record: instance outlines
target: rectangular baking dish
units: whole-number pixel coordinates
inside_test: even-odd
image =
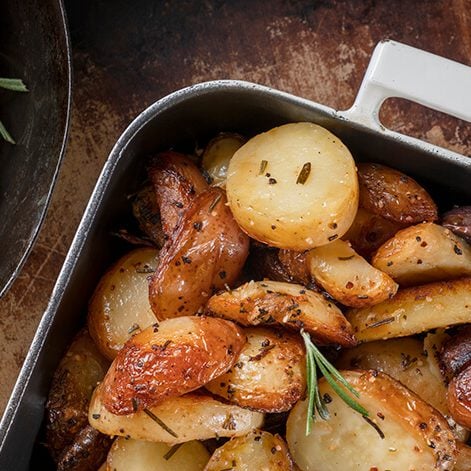
[[[324,126],[340,137],[351,150],[356,159],[380,162],[402,170],[426,184],[441,205],[471,203],[471,160],[461,155],[385,129],[378,120],[379,107],[388,96],[403,97],[471,122],[471,68],[388,40],[377,45],[354,106],[350,110],[342,112],[278,91],[250,83],[235,81],[218,81],[199,84],[174,93],[153,104],[136,118],[116,143],[104,167],[60,273],[49,304],[39,326],[0,425],[0,470],[48,469],[36,454],[31,462],[34,443],[40,429],[51,378],[67,346],[80,326],[84,324],[88,301],[100,277],[111,262],[126,249],[111,233],[131,218],[128,197],[144,178],[143,163],[149,154],[176,146],[180,150],[189,150],[221,131],[234,131],[249,136],[287,122],[310,121]]]

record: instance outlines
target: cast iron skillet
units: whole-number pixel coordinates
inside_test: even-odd
[[[71,61],[69,41],[63,5],[61,0],[23,0],[2,2],[0,16],[0,77],[22,77],[30,91],[27,95],[0,91],[0,118],[18,143],[14,146],[0,140],[0,297],[4,294],[20,270],[32,246],[44,217],[65,147],[71,100]]]

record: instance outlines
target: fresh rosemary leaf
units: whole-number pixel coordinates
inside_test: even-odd
[[[6,89],[17,92],[28,92],[28,90],[26,86],[22,80],[21,79],[1,78],[0,79],[0,87]]]
[[[12,144],[15,144],[15,141],[6,129],[2,122],[0,120],[0,136],[6,141]]]

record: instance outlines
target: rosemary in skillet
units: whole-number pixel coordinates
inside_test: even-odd
[[[312,427],[312,423],[316,419],[316,412],[322,420],[328,420],[330,416],[324,399],[320,397],[317,375],[317,367],[324,376],[327,382],[340,398],[350,407],[364,417],[368,417],[368,411],[357,402],[348,392],[358,398],[359,394],[342,376],[339,372],[324,356],[315,345],[312,341],[309,334],[301,329],[301,335],[304,341],[306,352],[307,387],[308,404],[306,426],[306,435],[310,434]]]
[[[20,92],[26,92],[29,91],[21,79],[1,78],[0,76],[0,87],[11,91]],[[0,137],[11,144],[15,144],[14,140],[1,121],[0,122]]]

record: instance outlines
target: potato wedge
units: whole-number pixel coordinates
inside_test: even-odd
[[[310,250],[307,255],[307,261],[311,274],[319,285],[335,299],[346,306],[355,307],[371,306],[392,297],[397,291],[398,285],[384,272],[375,268],[353,250],[349,243],[342,240],[337,240],[327,245]]]
[[[182,444],[175,449],[164,443],[160,443],[128,439],[120,437],[115,440],[109,452],[107,460],[107,469],[113,471],[203,471],[210,457],[209,453],[206,449],[203,444],[197,441],[191,441]]]
[[[235,321],[245,326],[270,325],[280,325],[296,330],[303,328],[310,333],[317,342],[323,344],[336,344],[344,346],[356,346],[356,340],[352,332],[352,328],[338,308],[319,293],[309,290],[301,285],[266,280],[259,282],[251,281],[234,290],[221,293],[212,297],[208,302],[206,309],[209,314]]]
[[[90,424],[104,434],[128,437],[132,439],[159,442],[170,444],[182,443],[193,440],[204,440],[212,438],[238,436],[243,435],[262,425],[264,414],[221,402],[208,395],[190,393],[183,396],[170,398],[158,405],[147,409],[147,413],[143,411],[124,416],[113,414],[107,410],[102,401],[103,389],[101,384],[95,391],[90,404],[89,415]],[[164,429],[158,420],[168,428]]]
[[[259,430],[255,430],[244,436],[233,438],[215,451],[204,470],[205,471],[219,471],[223,470],[240,471],[252,471],[256,470],[263,471],[290,471],[294,470],[294,464],[289,454],[285,441],[278,435],[273,435],[267,432]]]
[[[420,286],[407,288],[398,291],[394,298],[371,307],[360,309],[352,309],[346,313],[346,317],[353,327],[357,339],[361,342],[398,337],[407,336],[437,328],[446,328],[452,325],[468,323],[471,321],[471,277],[456,280],[432,283]]]
[[[452,416],[457,423],[471,430],[471,364],[470,364],[465,368],[456,376],[452,380],[449,385],[448,392],[448,405]]]
[[[118,354],[103,380],[103,404],[111,412],[120,416],[143,410],[162,402],[169,397],[178,396],[197,389],[208,382],[226,372],[236,361],[246,341],[246,337],[241,328],[231,322],[220,319],[200,317],[183,317],[167,320],[149,327],[130,339]]]
[[[369,411],[368,421],[344,403],[333,391],[323,377],[319,382],[319,386],[321,397],[328,396],[331,400],[328,405],[330,420],[317,420],[310,435],[305,435],[306,421],[307,401],[300,401],[291,412],[287,424],[287,440],[290,451],[296,463],[302,471],[372,470],[376,469],[400,471],[407,470],[421,471],[440,470],[452,470],[456,460],[456,443],[448,424],[441,414],[401,384],[383,373],[357,370],[359,371],[341,371],[342,376],[360,393],[359,403]]]
[[[417,224],[424,221],[431,222],[438,220],[437,208],[433,200],[426,190],[410,177],[397,170],[376,163],[359,163],[358,168],[358,175],[360,190],[360,206],[372,213],[392,221],[405,225]]]
[[[149,294],[152,309],[159,320],[186,315],[194,315],[206,302],[214,290],[222,288],[226,285],[231,286],[240,274],[248,254],[249,240],[236,223],[229,208],[225,204],[227,200],[224,191],[219,188],[214,187],[197,196],[186,213],[178,229],[161,252],[158,266],[150,281]]]
[[[236,152],[230,162],[227,177],[228,201],[235,218],[244,231],[255,239],[275,247],[301,251],[326,244],[344,235],[354,219],[358,204],[358,186],[355,163],[349,151],[338,138],[321,126],[305,122],[287,124],[258,135],[251,139]]]
[[[98,347],[101,353],[112,361],[124,344],[132,335],[153,324],[157,320],[150,306],[148,291],[148,278],[155,269],[158,250],[151,248],[138,248],[126,254],[113,265],[102,277],[90,301],[87,321],[90,334]]]
[[[467,276],[471,276],[471,247],[462,239],[455,235],[448,229],[432,223],[423,223],[402,230],[378,249],[372,260],[373,265],[389,275],[402,286],[418,285],[434,281],[440,281]]]
[[[232,133],[220,133],[208,143],[204,151],[202,159],[202,166],[206,171],[210,178],[212,185],[225,188],[226,182],[227,172],[230,160],[234,154],[246,141],[244,137],[238,134]]]
[[[206,389],[230,402],[249,409],[264,412],[281,412],[289,410],[300,398],[306,388],[305,369],[305,352],[302,341],[299,335],[283,330],[277,330],[261,327],[243,329],[248,338],[246,343],[232,368],[222,375],[205,385]]]
[[[463,238],[469,243],[471,243],[471,206],[463,206],[454,208],[443,215],[441,224],[445,227],[449,229],[458,236]]]

